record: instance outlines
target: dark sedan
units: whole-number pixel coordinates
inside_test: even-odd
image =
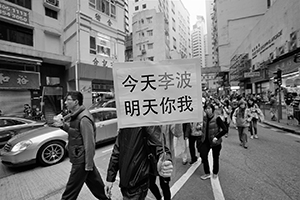
[[[18,117],[2,116],[0,118],[0,147],[3,147],[9,139],[10,139],[14,136],[19,134],[21,132],[44,126],[45,122],[39,122],[32,120],[27,119]]]

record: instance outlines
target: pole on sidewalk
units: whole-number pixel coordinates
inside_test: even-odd
[[[278,93],[279,97],[279,101],[278,112],[277,122],[278,121],[279,123],[282,118],[282,108],[281,93],[281,87],[279,84],[278,87],[279,95]]]

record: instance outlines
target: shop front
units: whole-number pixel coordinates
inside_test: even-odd
[[[0,69],[0,109],[4,115],[8,115],[23,116],[24,105],[27,104],[32,106],[32,101],[31,101],[34,96],[35,92],[40,89],[40,73],[32,71],[18,71],[14,70]]]

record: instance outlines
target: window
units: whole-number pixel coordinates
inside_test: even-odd
[[[153,36],[153,30],[149,30],[148,32],[147,30],[148,36]]]
[[[96,41],[95,37],[90,36],[90,53],[92,54],[96,54]]]
[[[139,10],[139,6],[135,6],[135,11]]]
[[[152,17],[148,17],[150,18],[146,18],[146,19],[149,24],[152,23]]]
[[[98,33],[96,37],[90,36],[90,53],[93,54],[97,54],[103,56],[110,57],[114,57],[116,54],[115,49],[116,51],[115,45],[116,47],[116,41],[115,41],[111,38],[108,36]]]
[[[135,0],[135,2],[138,2],[140,0]]]
[[[153,49],[153,43],[149,44],[148,45],[148,49]]]
[[[18,5],[26,8],[31,9],[31,0],[5,0],[7,1]]]
[[[90,7],[91,7],[109,16],[113,18],[116,18],[116,11],[115,0],[89,0],[89,3]]]
[[[146,4],[143,4],[142,7],[144,10],[146,8]]]
[[[3,40],[13,42],[30,46],[33,46],[33,31],[34,30],[15,25],[0,21],[0,28],[1,26],[0,33],[0,40]]]
[[[45,8],[45,15],[52,18],[57,19],[58,15],[58,13],[57,12],[46,7]]]

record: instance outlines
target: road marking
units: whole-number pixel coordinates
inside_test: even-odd
[[[293,134],[289,133],[286,134],[286,135],[298,138],[299,140],[300,138],[300,136],[298,135]]]
[[[171,190],[171,200],[176,194],[182,187],[187,181],[190,177],[200,165],[201,163],[201,159],[198,159],[198,161],[189,167],[189,168],[186,173],[181,176],[172,186],[170,190]]]
[[[102,153],[104,153],[104,154],[108,152],[112,151],[113,148],[108,148],[110,149],[103,150]]]
[[[211,180],[211,184],[214,196],[214,199],[217,200],[225,200],[222,189],[220,184],[219,177],[215,178],[215,179],[211,177],[210,180]],[[212,149],[209,153],[208,158],[210,167],[210,171],[212,171],[213,167],[213,164]]]

